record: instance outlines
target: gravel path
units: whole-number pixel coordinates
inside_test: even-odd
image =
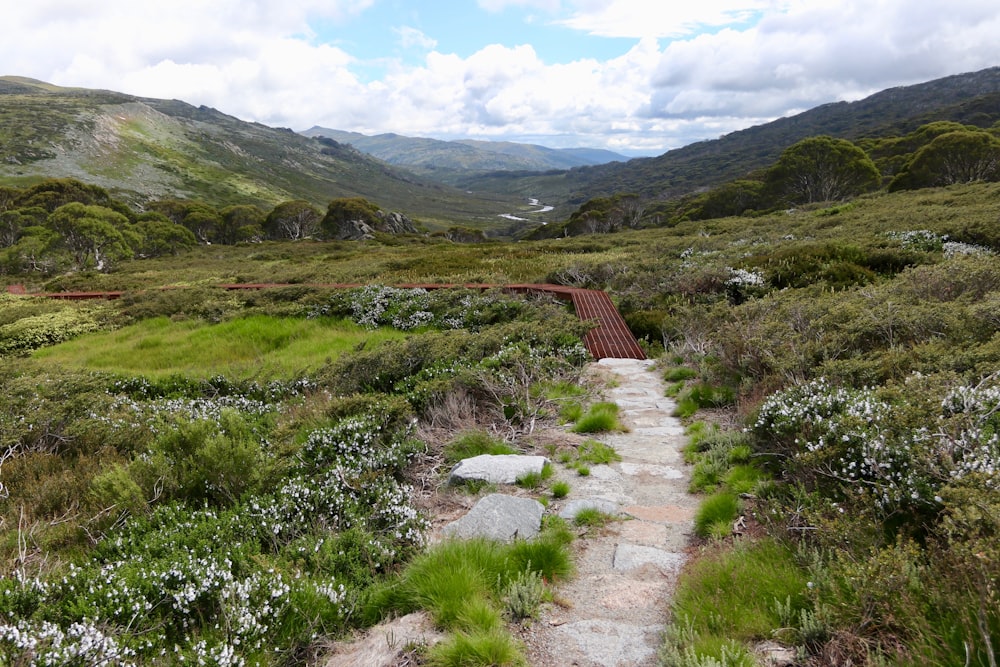
[[[559,605],[552,605],[522,634],[532,666],[633,667],[656,665],[656,653],[667,618],[670,599],[692,529],[692,519],[698,500],[687,493],[688,477],[680,452],[685,440],[680,422],[670,415],[675,403],[664,396],[664,387],[648,361],[628,359],[602,359],[597,368],[612,372],[618,385],[607,389],[607,398],[617,403],[630,432],[598,437],[623,456],[619,464],[591,466],[590,477],[578,477],[575,472],[562,470],[559,475],[573,486],[564,503],[576,499],[602,499],[616,503],[627,518],[576,542],[577,576],[557,589]]]

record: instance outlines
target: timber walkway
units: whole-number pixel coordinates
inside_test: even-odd
[[[440,289],[455,288],[478,289],[498,289],[518,293],[546,293],[571,302],[578,317],[584,321],[593,321],[597,324],[585,335],[584,343],[591,355],[598,360],[608,358],[633,359],[644,360],[645,355],[609,296],[603,291],[548,284],[521,284],[501,285],[472,283],[468,284],[429,284],[403,284],[395,286],[401,288]],[[293,286],[323,289],[344,289],[364,286],[359,284],[296,284],[264,283],[241,283],[237,284],[219,284],[219,288],[229,290],[255,290]],[[35,293],[29,295],[66,300],[117,299],[124,295],[124,291],[103,291],[87,292],[66,292]],[[22,285],[10,285],[6,290],[12,294],[28,295]]]

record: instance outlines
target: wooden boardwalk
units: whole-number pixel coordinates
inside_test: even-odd
[[[546,293],[571,302],[578,317],[584,321],[592,321],[597,325],[585,335],[584,343],[591,355],[598,360],[606,358],[645,359],[645,355],[609,296],[603,291],[578,288],[549,284],[523,284],[501,285],[479,284],[406,284],[396,286],[402,288],[440,289],[451,288],[484,289],[499,289],[519,293]],[[31,295],[67,300],[108,299],[118,299],[125,293],[120,291],[104,291],[100,292],[56,292]],[[292,286],[287,284],[265,283],[249,283],[245,284],[222,284],[217,287],[229,290],[254,290]],[[342,289],[362,286],[355,284],[301,284],[294,286],[324,289]],[[24,287],[17,285],[7,287],[8,292],[14,294],[25,294]]]

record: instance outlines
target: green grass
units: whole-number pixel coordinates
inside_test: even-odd
[[[737,518],[740,511],[740,501],[734,493],[727,491],[721,491],[704,499],[696,512],[694,523],[695,533],[700,537],[723,537],[729,535],[733,521]]]
[[[621,461],[622,457],[610,446],[596,440],[588,439],[577,448],[577,462],[596,464],[609,464],[617,461]]]
[[[735,401],[735,392],[730,387],[716,386],[702,381],[692,386],[687,387],[676,394],[676,407],[672,415],[682,419],[689,418],[702,408],[718,408],[732,405]]]
[[[496,630],[472,632],[460,632],[431,648],[427,655],[427,664],[433,667],[514,667],[526,664],[520,648],[512,637],[508,633]]]
[[[569,399],[579,398],[586,394],[586,388],[577,382],[563,381],[541,383],[532,386],[531,390],[534,397],[543,397],[548,400],[553,401],[565,401]]]
[[[506,443],[481,430],[474,430],[461,433],[444,447],[445,460],[449,463],[453,464],[465,459],[485,454],[490,455],[504,455],[518,453],[515,449]]]
[[[584,508],[577,513],[573,520],[575,526],[589,528],[599,528],[604,526],[615,519],[613,516],[598,509],[594,508]]]
[[[561,423],[570,423],[575,422],[581,418],[584,414],[583,407],[578,401],[570,401],[562,404],[559,410],[559,418]]]
[[[694,378],[698,376],[698,372],[695,370],[688,367],[680,366],[676,366],[667,369],[664,373],[663,376],[664,381],[672,383],[678,382]]]
[[[524,658],[520,648],[502,625],[504,597],[518,581],[533,573],[550,582],[565,578],[573,572],[573,565],[568,546],[573,537],[561,522],[548,520],[537,539],[506,544],[484,539],[450,540],[438,544],[419,555],[400,573],[371,592],[362,607],[361,614],[366,623],[373,623],[393,613],[408,613],[421,609],[428,611],[438,627],[451,633],[450,637],[429,652],[430,663],[440,665],[482,666],[523,664]]]
[[[47,365],[105,371],[125,375],[141,375],[153,378],[177,375],[202,378],[223,375],[236,378],[286,378],[301,375],[361,346],[372,346],[384,341],[404,338],[404,334],[390,329],[370,331],[347,321],[264,316],[258,315],[213,324],[198,320],[173,321],[165,317],[153,318],[115,331],[86,335],[64,343],[37,351],[33,356]]]
[[[743,464],[739,464],[730,469],[725,475],[724,480],[726,487],[734,493],[739,494],[750,493],[756,489],[759,483],[767,479],[767,475],[757,468],[751,465]]]
[[[690,623],[695,634],[709,641],[712,636],[741,641],[770,638],[774,630],[782,627],[783,620],[775,601],[788,602],[795,614],[806,605],[806,573],[797,563],[794,554],[787,545],[770,539],[764,539],[754,543],[742,542],[729,549],[693,561],[677,589],[673,609],[674,618]]]
[[[565,498],[569,493],[571,489],[570,484],[565,481],[557,481],[551,485],[550,491],[554,499],[558,499]]]
[[[616,404],[609,402],[600,402],[589,407],[586,413],[578,418],[572,430],[577,433],[602,433],[624,430],[618,418],[619,408]]]
[[[716,457],[705,456],[696,463],[692,471],[688,489],[692,493],[713,493],[722,482],[727,470],[725,462],[721,461]]]

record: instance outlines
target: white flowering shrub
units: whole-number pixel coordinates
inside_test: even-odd
[[[0,623],[0,654],[5,660],[4,664],[15,664],[33,667],[53,665],[68,666],[135,666],[135,651],[127,647],[121,647],[115,639],[105,634],[101,628],[86,622],[73,623],[64,629],[57,624],[46,621],[31,623],[23,620],[12,624]],[[15,655],[20,660],[10,660]]]
[[[1000,383],[995,375],[975,386],[958,386],[949,391],[941,401],[941,414],[925,414],[923,426],[914,427],[899,421],[898,414],[909,405],[887,401],[874,388],[853,389],[835,386],[823,378],[770,395],[763,403],[750,429],[760,451],[782,456],[788,462],[784,467],[793,474],[841,498],[871,499],[882,512],[933,507],[941,502],[939,492],[949,482],[975,474],[991,487],[1000,489]]]
[[[301,447],[297,465],[275,491],[248,496],[226,507],[194,509],[180,502],[169,503],[131,521],[124,529],[108,535],[98,546],[88,564],[70,567],[54,581],[17,574],[0,579],[0,664],[145,664],[166,651],[197,664],[240,665],[270,662],[273,657],[311,642],[314,634],[341,633],[350,621],[352,602],[377,572],[398,563],[423,545],[427,522],[411,504],[411,489],[400,481],[400,473],[418,447],[394,413],[373,406],[370,413],[349,417],[310,433]],[[323,555],[313,568],[301,566]],[[338,560],[347,564],[341,576]]]
[[[942,244],[942,250],[946,258],[960,256],[979,255],[986,256],[996,254],[989,248],[979,245],[954,241],[947,241]]]
[[[758,272],[740,268],[735,268],[727,267],[730,275],[726,282],[726,286],[741,287],[759,287],[765,285],[765,279],[763,275]]]
[[[933,484],[924,465],[927,445],[922,434],[897,432],[892,426],[893,407],[871,389],[852,389],[835,386],[821,378],[799,386],[773,394],[764,401],[750,429],[760,451],[787,456],[787,470],[836,496],[844,498],[870,498],[880,510],[887,512],[917,504],[933,502]]]
[[[739,304],[754,296],[760,296],[764,295],[767,281],[763,275],[756,271],[739,268],[725,267],[729,275],[725,282],[725,288],[727,297],[731,303]]]
[[[70,557],[63,560],[31,545],[31,566],[0,575],[0,665],[204,664],[217,665],[279,664],[307,655],[319,636],[341,635],[361,622],[357,607],[376,577],[394,570],[423,547],[429,522],[416,510],[403,472],[423,446],[410,436],[412,415],[455,386],[496,414],[527,415],[531,383],[577,372],[589,356],[579,339],[585,327],[563,309],[489,292],[454,290],[405,292],[405,308],[398,308],[397,296],[377,289],[363,296],[390,326],[444,328],[342,357],[312,378],[271,382],[176,377],[150,380],[83,373],[38,376],[10,373],[0,377],[5,400],[0,411],[0,442],[17,462],[0,471],[0,482],[12,485],[8,506],[35,498],[34,468],[20,465],[27,454],[42,454],[73,487],[65,490],[50,482],[35,517],[75,516],[60,536]]]
[[[994,375],[975,386],[959,386],[947,394],[942,401],[943,420],[951,427],[940,431],[937,437],[943,456],[951,463],[950,476],[954,479],[962,479],[971,475],[979,475],[991,489],[1000,489],[1000,376]]]
[[[408,331],[426,327],[440,330],[459,329],[478,330],[485,326],[511,321],[523,315],[528,309],[528,303],[522,298],[491,290],[444,289],[432,290],[371,285],[341,292],[333,296],[329,303],[311,310],[308,316],[346,316],[359,325],[371,328],[386,326]]]
[[[940,252],[948,238],[947,235],[943,236],[926,229],[921,229],[917,230],[891,231],[886,233],[886,237],[892,240],[899,242],[902,247],[906,249],[933,252]]]

